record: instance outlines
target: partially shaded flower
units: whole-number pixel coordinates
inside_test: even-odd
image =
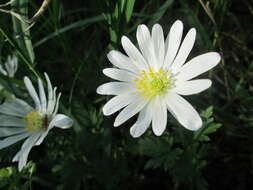
[[[58,127],[64,129],[71,127],[73,123],[72,119],[67,116],[62,114],[58,114],[59,98],[60,100],[61,93],[57,94],[56,92],[57,88],[55,87],[53,88],[48,76],[45,72],[45,76],[47,84],[47,98],[46,96],[41,79],[38,79],[38,83],[39,93],[37,93],[29,78],[25,76],[24,81],[25,85],[29,93],[35,104],[35,108],[32,107],[24,101],[20,99],[15,99],[10,103],[5,103],[0,106],[0,113],[4,114],[0,116],[0,137],[5,139],[0,141],[0,149],[7,147],[23,139],[27,138],[23,144],[20,151],[16,154],[12,161],[19,161],[18,167],[20,171],[26,164],[29,152],[33,146],[41,144],[48,133],[53,127]]]
[[[165,130],[167,122],[167,110],[176,118],[181,125],[190,130],[198,130],[202,125],[202,121],[197,111],[180,95],[190,95],[199,93],[205,90],[211,86],[211,81],[208,79],[192,79],[216,66],[220,60],[220,55],[215,52],[211,52],[200,55],[187,62],[185,62],[194,44],[196,36],[196,31],[193,27],[188,33],[181,44],[181,40],[183,31],[183,23],[178,20],[172,26],[166,40],[165,41],[162,27],[158,24],[153,25],[151,34],[146,25],[139,25],[137,29],[137,39],[140,51],[137,49],[127,37],[123,36],[121,42],[127,56],[115,50],[109,52],[108,57],[109,61],[118,68],[108,68],[103,70],[104,74],[111,78],[120,82],[110,82],[102,85],[97,88],[97,93],[105,95],[116,95],[112,99],[107,102],[103,108],[104,115],[110,115],[124,108],[118,115],[115,120],[114,125],[116,127],[122,124],[137,113],[140,113],[136,122],[131,128],[130,132],[133,137],[139,137],[145,132],[151,123],[153,131],[157,136],[161,135]]]
[[[7,58],[7,59],[4,66],[5,66],[5,70],[1,64],[0,67],[0,71],[3,75],[11,77],[15,77],[14,76],[18,68],[18,60],[16,56],[17,55],[13,55],[11,58],[10,54]]]

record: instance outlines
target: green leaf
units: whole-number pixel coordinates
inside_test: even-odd
[[[8,168],[4,168],[0,169],[0,178],[7,178],[11,176],[13,172],[12,173],[12,168],[10,167],[6,167]]]
[[[204,119],[203,123],[203,127],[199,130],[195,132],[194,133],[194,140],[197,141],[197,140],[201,142],[203,141],[205,142],[210,141],[210,138],[207,136],[209,135],[216,132],[222,125],[219,123],[215,123],[213,117],[212,119],[213,111],[213,107],[211,106],[206,109],[206,110],[201,113],[201,115]]]
[[[161,167],[167,169],[173,166],[175,163],[179,158],[183,151],[179,148],[174,148],[172,147],[174,142],[172,136],[164,136],[163,138],[153,137],[147,137],[139,141],[139,146],[140,154],[145,155],[151,157],[147,162],[145,166],[145,170],[150,168],[155,169]]]
[[[63,33],[73,29],[75,28],[87,26],[89,24],[93,24],[97,22],[99,22],[105,20],[105,17],[103,15],[100,15],[93,17],[78,21],[72,24],[66,26],[46,36],[34,44],[34,47],[37,47],[43,44],[49,40]]]
[[[201,114],[201,116],[207,119],[211,117],[213,113],[213,106],[208,107],[205,111],[204,110]]]
[[[165,1],[163,5],[153,14],[149,22],[150,27],[151,26],[158,22],[162,17],[170,6],[171,6],[174,1],[175,0],[168,0],[166,1]]]
[[[125,12],[126,22],[128,23],[130,21],[133,11],[134,6],[135,4],[135,0],[127,0],[127,2]]]

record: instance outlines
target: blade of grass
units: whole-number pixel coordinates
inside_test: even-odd
[[[36,77],[39,77],[38,73],[37,73],[33,67],[31,62],[30,61],[30,60],[25,53],[24,53],[15,40],[0,27],[0,32],[3,36],[9,43],[11,46],[15,48],[18,54],[23,61],[26,65],[32,72]]]
[[[207,31],[204,26],[203,26],[196,13],[185,1],[181,0],[180,2],[184,10],[186,16],[187,14],[189,21],[190,23],[191,21],[191,25],[195,26],[195,28],[197,28],[198,33],[202,34],[201,35],[202,41],[203,42],[206,49],[208,50],[213,49],[212,40],[211,40],[209,35],[210,33],[210,31]]]
[[[63,33],[73,29],[76,28],[85,26],[89,24],[91,24],[105,20],[105,19],[103,15],[98,15],[100,16],[97,16],[90,18],[75,22],[76,23],[71,24],[60,29],[48,35],[40,40],[34,44],[34,48],[35,48],[43,44],[49,40]]]
[[[13,28],[15,35],[17,35],[17,39],[19,47],[24,50],[25,50],[25,52],[29,58],[31,63],[34,64],[35,57],[34,54],[33,46],[31,40],[30,31],[26,29],[30,26],[28,24],[17,19],[16,17],[12,16]],[[28,20],[28,0],[19,0],[21,1],[16,1],[12,2],[12,10],[22,15],[22,17],[24,20]]]
[[[9,82],[17,84],[19,86],[24,87],[24,85],[22,81],[17,79],[6,76],[0,73],[0,78],[6,80],[4,81],[9,81]]]
[[[170,6],[173,4],[174,0],[167,0],[152,16],[150,19],[149,24],[151,26],[158,22],[162,17]]]
[[[133,10],[135,4],[135,0],[127,0],[127,1],[125,12],[126,22],[127,24],[130,20],[133,12]]]
[[[25,43],[26,49],[28,53],[29,59],[30,57],[31,63],[35,64],[34,63],[35,57],[33,47],[31,40],[30,30],[28,30],[26,29],[30,26],[26,23],[24,23],[20,22],[21,27],[22,31],[20,31],[24,33],[24,37],[23,39]],[[30,0],[21,0],[20,3],[21,1],[20,8],[21,14],[23,14],[26,20],[27,18],[28,20],[28,1]]]
[[[12,16],[13,29],[14,33],[15,36],[20,34],[21,28],[20,21],[14,16]],[[19,1],[14,1],[11,3],[12,9],[13,12],[18,12],[19,10]],[[25,49],[25,45],[24,41],[20,38],[19,37],[16,41],[20,48]]]

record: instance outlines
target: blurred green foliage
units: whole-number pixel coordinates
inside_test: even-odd
[[[22,33],[28,26],[8,14],[1,13],[0,26],[0,63],[4,63],[8,55],[14,51],[18,54],[20,66],[16,79],[10,79],[1,75],[0,80],[2,87],[0,91],[0,101],[14,97],[27,98],[22,81],[25,75],[34,78],[46,71],[50,76],[54,85],[58,86],[63,94],[60,109],[75,120],[75,124],[72,129],[64,131],[53,129],[40,147],[34,147],[29,157],[31,161],[23,172],[17,173],[16,163],[10,162],[22,143],[0,150],[0,189],[17,190],[24,189],[73,190],[122,189],[144,189],[151,188],[181,190],[186,190],[248,189],[253,188],[253,108],[253,79],[253,3],[249,0],[236,1],[232,0],[147,0],[140,1],[128,0],[86,0],[64,1],[54,0],[38,21],[30,30]],[[102,69],[111,65],[105,55],[112,49],[122,50],[120,43],[120,37],[124,34],[136,42],[135,36],[136,28],[141,22],[151,26],[157,22],[162,25],[166,34],[173,22],[178,19],[183,20],[186,31],[193,26],[197,29],[197,41],[189,58],[208,51],[218,51],[222,57],[222,62],[213,70],[208,73],[213,82],[212,87],[199,95],[188,98],[200,113],[204,123],[203,128],[196,132],[188,131],[182,127],[170,116],[166,131],[161,137],[155,137],[150,130],[140,138],[134,140],[129,134],[129,127],[134,118],[119,128],[113,128],[113,122],[114,116],[104,117],[101,112],[101,107],[106,101],[108,97],[101,97],[95,93],[96,87],[108,80],[102,73]],[[27,0],[19,0],[13,6],[13,10],[20,11],[25,17],[30,18],[40,6],[43,1]]]

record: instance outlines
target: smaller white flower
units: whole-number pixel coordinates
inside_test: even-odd
[[[13,55],[11,58],[10,54],[7,58],[7,59],[5,63],[5,70],[1,64],[0,67],[0,71],[3,75],[8,76],[12,78],[13,78],[18,68],[18,60],[16,56],[17,55]]]
[[[24,101],[20,99],[15,99],[10,103],[5,103],[0,106],[0,113],[4,114],[0,116],[0,138],[5,138],[0,141],[0,149],[7,147],[21,140],[26,139],[22,146],[20,151],[17,153],[13,159],[13,161],[19,161],[18,167],[20,172],[25,165],[27,161],[28,155],[33,146],[41,144],[48,133],[53,127],[58,127],[64,129],[71,127],[73,123],[73,120],[67,116],[62,114],[57,114],[61,92],[57,95],[56,91],[57,89],[55,86],[53,89],[51,83],[47,74],[45,72],[45,76],[47,84],[47,88],[48,96],[46,97],[45,93],[41,79],[38,79],[38,83],[39,93],[37,94],[33,85],[28,77],[24,77],[24,82],[27,89],[29,93],[35,104],[35,108],[32,107]]]

